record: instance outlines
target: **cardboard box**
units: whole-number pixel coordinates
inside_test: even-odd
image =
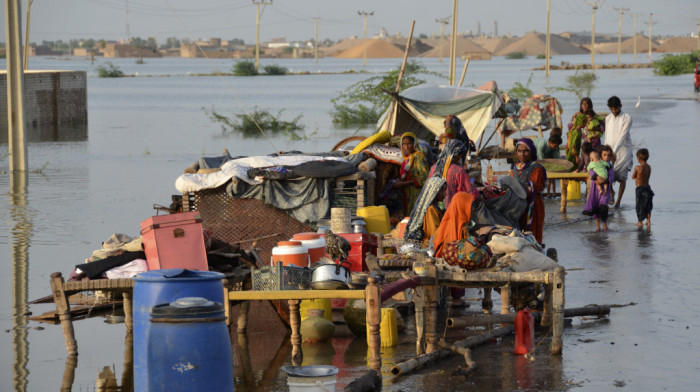
[[[207,271],[208,266],[200,216],[197,211],[175,214],[154,216],[141,222],[141,234],[149,270],[183,268],[194,270]]]

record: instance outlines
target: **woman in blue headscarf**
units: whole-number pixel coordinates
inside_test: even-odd
[[[546,183],[546,168],[537,162],[537,152],[534,144],[532,140],[528,138],[521,138],[516,144],[516,154],[517,162],[512,167],[515,177],[528,191],[527,201],[528,205],[521,221],[521,227],[526,230],[531,230],[537,242],[542,243],[542,234],[545,215],[545,209],[543,200],[541,195]]]

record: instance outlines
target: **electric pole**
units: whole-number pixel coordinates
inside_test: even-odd
[[[547,78],[550,74],[550,43],[551,45],[550,36],[550,0],[547,0],[547,13],[546,44],[545,53],[546,61],[546,65],[545,69]]]
[[[623,12],[626,11],[630,10],[630,8],[626,8],[622,7],[621,8],[613,7],[614,10],[619,10],[619,19],[618,40],[618,50],[617,57],[618,67],[620,67],[621,63],[620,56],[621,58],[621,36],[622,18]]]
[[[653,26],[652,17],[653,13],[650,13],[649,18],[649,38],[648,51],[648,55],[649,61],[651,61],[652,55],[652,24]]]
[[[456,77],[456,69],[455,71],[457,52],[457,26],[458,4],[458,0],[453,0],[452,28],[452,34],[450,64],[449,77],[450,85],[454,85]]]
[[[129,17],[129,13],[128,0],[125,0],[126,12],[126,31],[125,29],[126,37],[125,39],[128,43],[128,41],[130,34]]]
[[[637,33],[637,16],[641,16],[643,14],[639,13],[633,13],[634,29],[633,54],[634,52],[634,61],[636,64],[637,58],[637,41],[636,37]]]
[[[700,52],[700,18],[697,18],[696,21],[697,21],[698,31],[697,35],[698,37],[698,49]]]
[[[367,16],[372,16],[374,13],[374,11],[367,12],[365,11],[359,11],[358,9],[357,14],[363,16],[364,18],[364,22],[363,55],[363,66],[366,66],[367,50]]]
[[[6,90],[7,98],[7,112],[9,163],[9,173],[21,172],[26,174],[27,160],[27,151],[25,141],[24,114],[23,107],[24,72],[22,67],[21,10],[20,0],[6,0],[5,5],[5,27],[6,49],[7,86]]]
[[[315,63],[318,63],[318,30],[317,26],[319,18],[320,17],[315,17],[313,18],[314,22],[314,53]]]
[[[272,5],[272,0],[268,3],[263,0],[251,0],[256,6],[257,11],[256,16],[256,37],[255,60],[255,68],[257,73],[259,69],[259,57],[260,25],[260,5]]]
[[[443,54],[443,49],[444,35],[445,27],[449,22],[450,17],[448,16],[449,17],[436,19],[436,22],[441,24],[440,29],[439,53],[439,61],[441,64],[442,60]]]
[[[595,1],[592,3],[586,1],[587,4],[592,5],[593,12],[592,20],[592,24],[591,47],[591,69],[595,69],[595,27],[596,11],[598,8],[598,3],[599,2]],[[600,5],[602,6],[604,3],[603,1]]]

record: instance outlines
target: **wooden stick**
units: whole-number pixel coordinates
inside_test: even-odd
[[[464,67],[461,76],[458,86],[461,87],[464,80],[468,65],[469,65],[470,60],[468,57],[465,61]]]
[[[132,307],[133,301],[132,303],[133,292],[125,292],[122,294],[123,298],[123,302],[124,320],[128,335],[133,331],[133,311]]]
[[[511,297],[511,286],[508,284],[502,287],[501,288],[500,294],[501,300],[501,314],[506,314],[510,313]]]
[[[553,289],[553,310],[552,329],[553,331],[551,347],[551,354],[561,354],[562,350],[562,339],[564,323],[565,293],[565,276],[564,269],[561,265],[555,268],[554,282],[552,283]]]
[[[240,304],[239,311],[237,322],[237,333],[244,335],[247,333],[248,320],[248,316],[250,305],[250,301],[245,301]],[[290,310],[291,313],[291,307]]]
[[[551,326],[552,322],[552,308],[553,288],[551,284],[549,285],[544,285],[544,291],[543,312],[540,324],[542,327],[546,327]]]
[[[70,306],[68,302],[64,288],[64,280],[60,272],[52,272],[50,282],[54,299],[61,324],[67,351],[69,355],[74,355],[78,354],[77,344],[74,333],[74,330],[70,313]]]
[[[501,118],[499,122],[490,136],[484,145],[484,147],[487,146],[490,141],[496,133],[505,120],[507,118]],[[477,155],[481,150],[481,141],[483,141],[483,132],[480,141],[479,146],[477,149]]]
[[[397,79],[397,83],[395,89],[395,93],[398,93],[400,90],[401,81],[405,70],[405,65],[406,65],[412,39],[412,36],[415,24],[415,19],[411,24],[408,40],[406,46],[402,63]],[[398,102],[392,98],[392,102],[390,106],[389,113],[389,131],[393,136],[395,129],[394,111],[398,111]]]
[[[472,358],[471,351],[469,348],[458,346],[455,344],[449,343],[442,340],[439,343],[440,347],[462,355],[464,356],[466,365],[466,369],[461,373],[465,376],[469,375],[476,371],[477,366],[476,362]]]
[[[566,212],[568,185],[568,180],[562,179],[560,179],[561,195],[560,206],[560,210],[561,214]]]
[[[425,316],[425,330],[426,350],[427,354],[437,350],[437,303],[439,299],[438,287],[435,283],[434,285],[425,286],[424,292],[425,294],[426,309]],[[424,262],[427,266],[427,275],[433,277],[437,275],[437,269],[435,265],[435,259],[431,258],[426,258]]]
[[[464,328],[474,326],[489,325],[503,323],[513,323],[517,313],[508,313],[510,314],[490,315],[473,314],[469,316],[447,318],[446,323],[447,327],[452,328]],[[566,309],[564,311],[564,318],[587,316],[596,316],[600,318],[610,313],[611,305],[590,305],[585,307]],[[530,312],[536,319],[544,317],[544,312]]]
[[[423,287],[419,285],[416,289],[413,299],[415,309],[416,329],[416,355],[420,355],[425,353],[424,346],[425,310],[425,291]]]
[[[75,370],[77,366],[78,362],[78,355],[68,355],[66,359],[60,392],[71,392],[75,377]]]
[[[368,284],[365,289],[366,317],[368,332],[368,340],[367,342],[370,353],[370,367],[378,371],[381,371],[381,359],[380,352],[381,338],[380,334],[381,312],[381,299],[376,277],[369,277]]]
[[[452,354],[452,351],[445,349],[441,349],[430,353],[421,355],[396,365],[390,371],[396,376],[407,374],[416,369],[427,364],[435,362]],[[514,328],[512,325],[495,329],[487,333],[476,336],[470,337],[461,341],[455,342],[454,345],[464,348],[469,348],[474,347],[490,340],[490,339],[504,336],[514,332]]]
[[[301,347],[302,339],[300,332],[300,317],[299,308],[300,300],[288,300],[290,318],[292,353],[292,366],[301,366],[303,359],[303,352]]]
[[[494,282],[503,285],[514,282],[527,283],[532,283],[551,284],[554,276],[554,271],[537,271],[517,272],[465,270],[459,271],[446,271],[438,271],[437,276],[441,284],[445,285],[454,286],[466,285],[466,287],[474,287],[474,283]]]

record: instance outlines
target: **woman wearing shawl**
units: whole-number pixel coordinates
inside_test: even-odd
[[[455,115],[451,114],[446,116],[444,122],[445,129],[445,133],[440,136],[439,140],[444,138],[455,139],[461,141],[467,149],[467,153],[476,149],[474,143],[470,140],[464,127],[460,119]]]
[[[463,239],[464,237],[464,226],[470,221],[473,198],[471,194],[464,192],[460,192],[455,194],[449,207],[443,217],[437,232],[434,236],[433,242],[436,253],[435,254],[436,257],[442,257],[445,244]]]
[[[428,176],[428,166],[426,158],[421,152],[416,149],[417,139],[413,133],[409,132],[405,132],[402,136],[401,148],[403,159],[400,171],[400,177],[398,181],[394,182],[393,187],[402,191],[405,216],[410,216],[411,212],[421,190]]]
[[[454,195],[459,192],[466,192],[471,194],[474,199],[478,198],[478,192],[472,184],[468,173],[463,166],[468,149],[460,140],[450,139],[445,145],[445,147],[440,154],[436,163],[431,169],[430,177],[436,176],[444,178],[447,183],[445,202],[445,208],[448,208],[451,201]]]
[[[513,165],[514,175],[522,185],[526,187],[528,191],[528,195],[527,199],[528,205],[526,211],[521,220],[521,228],[532,231],[536,240],[542,244],[542,234],[545,215],[545,207],[541,195],[546,183],[546,170],[541,164],[537,163],[537,154],[534,144],[530,138],[521,138],[516,144],[516,154],[518,163]]]

